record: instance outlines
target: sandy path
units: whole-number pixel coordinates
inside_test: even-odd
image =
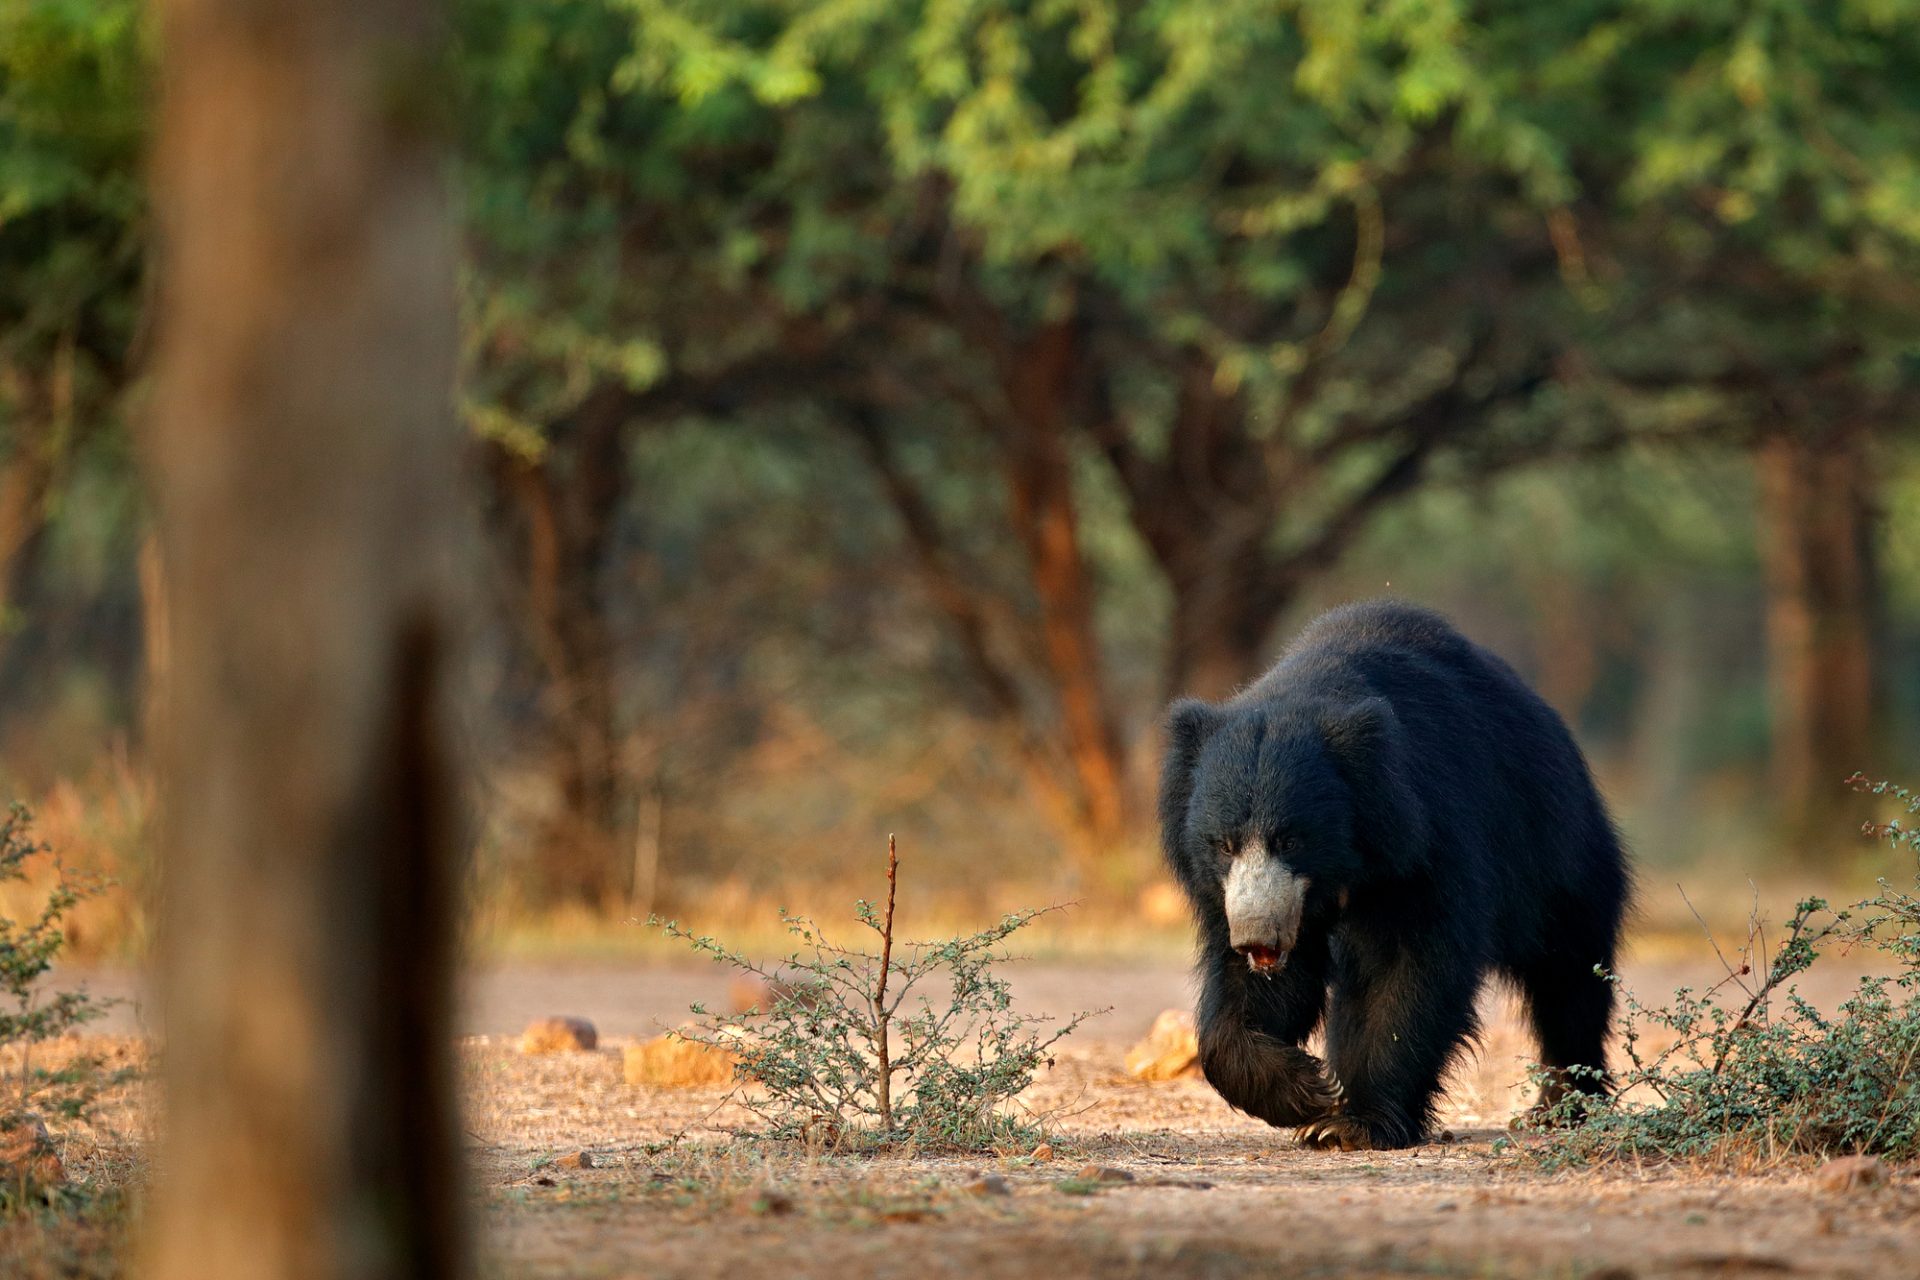
[[[502,1036],[516,1033],[535,1017],[571,1013],[591,1019],[606,1037],[650,1036],[687,1020],[689,1005],[698,1002],[725,1009],[730,985],[726,971],[706,964],[600,964],[518,964],[481,968],[465,976],[458,1030],[464,1036]],[[1088,1007],[1112,1007],[1113,1013],[1088,1025],[1087,1034],[1113,1038],[1132,1037],[1163,1008],[1190,1003],[1189,974],[1178,965],[1051,964],[1025,963],[1013,970],[1017,997],[1023,1008],[1056,1015]],[[140,975],[120,970],[67,971],[52,976],[53,990],[81,988],[117,1002],[90,1031],[109,1036],[152,1034],[159,1025],[154,1002]]]
[[[725,1007],[726,974],[707,966],[517,965],[472,974],[464,1007],[462,1061],[489,1277],[705,1277],[849,1280],[863,1276],[1045,1278],[1459,1275],[1621,1280],[1626,1277],[1773,1276],[1920,1277],[1920,1177],[1904,1171],[1875,1192],[1822,1191],[1806,1161],[1743,1174],[1664,1169],[1547,1173],[1510,1148],[1504,1124],[1521,1100],[1529,1041],[1509,1000],[1489,997],[1485,1045],[1455,1073],[1442,1117],[1455,1139],[1406,1152],[1339,1155],[1301,1151],[1290,1136],[1232,1112],[1198,1079],[1146,1086],[1125,1076],[1121,1054],[1160,1009],[1187,1003],[1188,977],[1179,965],[1021,965],[1014,982],[1022,1008],[1052,1015],[1102,1003],[1115,1011],[1087,1026],[1023,1101],[1052,1117],[1054,1159],[1018,1152],[962,1158],[852,1158],[767,1146],[735,1136],[746,1116],[725,1105],[725,1090],[633,1087],[621,1080],[620,1046],[680,1020],[695,999]],[[606,1043],[598,1053],[523,1058],[510,1041],[531,1016],[571,1012],[595,1019]],[[1628,978],[1647,995],[1714,976],[1708,968],[1632,967]],[[1839,964],[1807,986],[1828,1004],[1851,982]],[[965,1188],[986,1171],[1006,1177],[1012,1194],[980,1197]],[[1090,1185],[1075,1177],[1089,1163],[1118,1170],[1133,1180]],[[145,1010],[133,1003],[116,1010],[106,1030],[135,1031]],[[87,975],[99,994],[134,993],[125,975]],[[594,1167],[566,1169],[555,1158],[585,1151]],[[129,1096],[127,1115],[144,1115],[144,1101]]]
[[[858,1159],[767,1148],[729,1136],[724,1127],[744,1120],[715,1089],[647,1089],[621,1084],[615,1052],[530,1061],[497,1044],[468,1046],[474,1150],[482,1179],[491,1274],[501,1277],[972,1277],[1198,1277],[1451,1275],[1568,1277],[1579,1280],[1664,1276],[1920,1276],[1920,1181],[1907,1174],[1875,1192],[1820,1191],[1806,1163],[1740,1176],[1663,1169],[1551,1174],[1530,1164],[1486,1118],[1511,1106],[1519,1046],[1513,1027],[1495,1027],[1481,1060],[1464,1071],[1447,1103],[1453,1140],[1399,1153],[1324,1154],[1300,1150],[1290,1136],[1231,1112],[1197,1079],[1145,1086],[1124,1076],[1112,1046],[1090,1041],[1069,1052],[1027,1098],[1034,1107],[1058,1109],[1049,1161],[1021,1153],[945,1159]],[[1007,1178],[1012,1194],[985,1198],[965,1189],[988,1171]],[[1132,1181],[1090,1186],[1076,1177],[1089,1164],[1120,1170]],[[553,1158],[583,1149],[597,1167],[565,1170]]]
[[[1302,1151],[1287,1134],[1231,1112],[1196,1078],[1145,1086],[1120,1069],[1123,1049],[1160,1008],[1184,1002],[1187,977],[1178,967],[1031,966],[1015,984],[1023,1007],[1052,1014],[1100,1001],[1117,1010],[1086,1029],[1023,1101],[1053,1115],[1054,1159],[1037,1161],[1024,1152],[960,1159],[855,1159],[761,1147],[728,1132],[748,1118],[723,1104],[724,1090],[628,1087],[619,1077],[618,1039],[688,994],[717,996],[700,970],[630,974],[614,1001],[603,977],[518,970],[481,979],[477,1007],[515,1024],[529,998],[569,993],[569,1010],[601,1014],[615,1043],[599,1053],[527,1060],[499,1037],[468,1043],[466,1061],[475,1156],[481,1172],[493,1273],[499,1276],[953,1277],[1198,1277],[1431,1275],[1576,1277],[1813,1275],[1920,1277],[1920,1180],[1905,1174],[1873,1193],[1820,1191],[1808,1161],[1744,1175],[1678,1170],[1543,1171],[1512,1146],[1505,1123],[1527,1095],[1523,1068],[1532,1046],[1510,1000],[1489,997],[1485,1043],[1455,1074],[1442,1116],[1454,1139],[1407,1152],[1340,1155]],[[1636,975],[1649,993],[1712,975],[1649,965]],[[1074,1177],[1088,1163],[1118,1169],[1133,1181],[1090,1187]],[[983,1198],[964,1189],[986,1171],[1008,1178],[1013,1194]],[[1850,983],[1838,967],[1808,991],[1828,1003]],[[554,1157],[586,1150],[596,1168],[563,1170]]]

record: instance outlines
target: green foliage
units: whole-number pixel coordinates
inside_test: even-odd
[[[43,359],[51,346],[64,341],[85,354],[90,372],[123,364],[135,319],[141,258],[145,245],[145,197],[141,162],[148,126],[146,65],[139,6],[130,0],[16,0],[0,8],[0,367],[28,359]],[[0,424],[5,421],[9,389],[0,382]]]
[[[972,935],[932,942],[896,942],[893,935],[893,871],[889,868],[889,897],[883,909],[863,899],[856,906],[857,921],[873,934],[880,953],[834,944],[811,919],[782,913],[783,924],[803,946],[772,966],[756,962],[710,937],[693,934],[672,921],[650,921],[696,950],[762,982],[768,1002],[728,1021],[693,1006],[705,1022],[680,1033],[697,1043],[738,1055],[740,1076],[753,1090],[737,1091],[738,1100],[766,1122],[768,1135],[780,1139],[806,1138],[861,1149],[908,1145],[921,1150],[974,1151],[1033,1146],[1040,1136],[1032,1121],[1008,1110],[1042,1067],[1052,1065],[1052,1047],[1090,1016],[1084,1011],[1057,1025],[1014,1010],[1009,984],[996,967],[1010,958],[1000,945],[1043,912],[1019,911]]]
[[[1313,415],[1279,424],[1307,444],[1332,421],[1404,392],[1472,305],[1492,305],[1517,328],[1547,323],[1601,369],[1658,367],[1666,401],[1710,391],[1729,362],[1785,356],[1806,368],[1839,352],[1886,388],[1914,352],[1910,285],[1920,232],[1920,173],[1908,143],[1919,125],[1920,27],[1915,0],[1700,7],[1634,0],[1551,8],[1309,0],[1294,4],[827,0],[463,0],[455,14],[467,259],[467,406],[474,428],[526,452],[596,384],[646,390],[674,370],[722,363],[781,339],[784,319],[811,316],[819,337],[884,304],[893,342],[910,347],[945,306],[976,292],[1027,318],[1058,310],[1073,292],[1096,288],[1137,336],[1202,347],[1224,383],[1248,383],[1274,403],[1319,349],[1351,343],[1354,360]],[[0,364],[67,342],[106,392],[124,384],[149,237],[140,162],[153,104],[146,33],[133,0],[17,0],[0,16]]]
[[[1746,944],[1722,981],[1703,991],[1681,988],[1667,1005],[1648,1005],[1627,992],[1621,1039],[1630,1067],[1620,1075],[1618,1092],[1600,1103],[1574,1095],[1530,1115],[1530,1123],[1552,1134],[1539,1155],[1551,1164],[1653,1158],[1774,1158],[1790,1154],[1875,1154],[1903,1160],[1920,1156],[1920,896],[1882,880],[1877,894],[1839,912],[1817,897],[1799,902],[1773,954],[1766,955],[1764,926],[1755,918]],[[1896,966],[1893,975],[1866,977],[1830,1015],[1813,1006],[1793,985],[1835,941],[1876,950]],[[1920,856],[1920,834],[1910,821],[1868,828],[1897,848]],[[1920,814],[1920,795],[1884,782],[1855,778],[1857,789],[1898,799],[1909,815]]]

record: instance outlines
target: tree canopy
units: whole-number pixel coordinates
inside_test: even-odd
[[[1920,254],[1920,2],[1880,0],[1730,4],[1600,0],[1553,6],[1435,0],[1041,0],[461,0],[452,58],[464,238],[462,406],[486,463],[503,588],[570,812],[606,837],[582,863],[583,894],[602,896],[632,818],[633,726],[656,705],[622,660],[660,639],[639,615],[623,557],[662,528],[641,507],[700,502],[660,493],[659,457],[681,456],[689,423],[718,432],[699,457],[779,437],[768,457],[809,455],[806,528],[828,513],[903,552],[900,569],[859,561],[868,580],[908,588],[944,638],[927,677],[1009,727],[1033,786],[1066,828],[1108,845],[1139,818],[1127,759],[1159,694],[1230,689],[1257,665],[1281,616],[1409,494],[1644,442],[1769,446],[1787,475],[1913,418]],[[13,438],[55,439],[51,370],[76,369],[108,400],[137,380],[147,232],[138,163],[152,89],[133,0],[25,0],[0,19],[0,265],[0,402]],[[1140,581],[1162,605],[1157,674],[1138,671],[1141,642]],[[1854,537],[1836,516],[1823,545]]]

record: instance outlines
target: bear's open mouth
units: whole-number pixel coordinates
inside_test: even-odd
[[[1271,974],[1278,971],[1284,960],[1284,955],[1274,948],[1261,945],[1252,945],[1242,948],[1252,972],[1264,974]]]

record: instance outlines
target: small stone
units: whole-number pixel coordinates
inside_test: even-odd
[[[582,1150],[557,1157],[552,1163],[553,1167],[560,1169],[573,1170],[589,1170],[597,1167],[590,1152]]]
[[[1012,1190],[1011,1185],[1005,1177],[997,1173],[989,1172],[962,1187],[966,1193],[978,1196],[1009,1196]]]
[[[1459,1206],[1456,1201],[1443,1201],[1434,1206],[1434,1212],[1454,1212],[1458,1210]]]
[[[1874,1188],[1884,1185],[1888,1179],[1888,1171],[1885,1162],[1874,1156],[1857,1155],[1829,1160],[1816,1174],[1818,1185],[1824,1190],[1831,1192],[1848,1192]]]
[[[1031,1154],[1031,1159],[1037,1162],[1051,1161],[1054,1157],[1054,1150],[1049,1143],[1043,1142],[1034,1148]]]
[[[541,1055],[559,1053],[593,1051],[598,1045],[597,1031],[593,1023],[584,1018],[569,1016],[553,1016],[538,1019],[529,1024],[519,1040],[520,1052],[527,1055]]]
[[[66,1181],[65,1170],[57,1150],[41,1118],[33,1113],[16,1113],[0,1118],[0,1184],[10,1188],[25,1186],[29,1194],[59,1186]]]
[[[1191,1012],[1169,1008],[1157,1016],[1146,1037],[1127,1051],[1125,1059],[1126,1071],[1134,1078],[1150,1082],[1171,1080],[1198,1071],[1198,1050],[1196,1026]]]
[[[1116,1184],[1131,1183],[1136,1180],[1132,1173],[1118,1168],[1090,1164],[1081,1169],[1075,1177],[1081,1181]]]

